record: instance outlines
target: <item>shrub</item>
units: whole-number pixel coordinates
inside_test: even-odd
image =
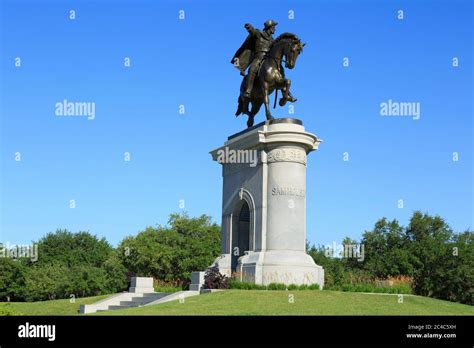
[[[317,283],[313,284],[310,284],[308,287],[309,290],[320,290],[320,288],[319,284],[315,284]]]
[[[270,283],[267,288],[269,289],[267,290],[286,290],[287,288],[285,284],[277,283]]]
[[[249,282],[243,282],[237,279],[231,278],[229,285],[231,289],[250,290],[293,290],[319,290],[320,288],[318,284],[305,285],[301,285],[291,284],[287,286],[285,284],[277,283],[272,283],[267,286],[253,283]]]
[[[243,289],[248,290],[253,290],[255,288],[255,284],[250,282],[243,282]]]
[[[206,270],[206,272],[204,278],[204,284],[203,288],[206,289],[228,289],[229,287],[229,278],[224,275],[221,274],[217,266],[215,266]]]
[[[175,281],[171,281],[167,282],[159,280],[154,279],[153,286],[155,291],[158,292],[163,292],[168,293],[182,291],[183,289],[183,284],[179,282]]]
[[[410,285],[411,284],[399,284],[392,287],[391,286],[392,293],[403,294],[410,294],[412,293],[412,289]]]
[[[244,283],[236,279],[232,278],[229,281],[229,288],[232,289],[239,289],[239,290],[243,289],[244,285]]]
[[[347,292],[351,292],[355,291],[355,289],[353,285],[351,284],[343,284],[342,287],[342,291]]]

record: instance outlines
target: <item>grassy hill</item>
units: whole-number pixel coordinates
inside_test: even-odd
[[[151,306],[97,313],[96,315],[474,315],[474,307],[425,297],[405,295],[401,304],[398,295],[357,293],[330,291],[272,291],[230,290],[226,291],[186,298],[182,304],[177,301]],[[5,315],[9,311],[14,315],[74,315],[78,313],[79,303],[92,303],[104,297],[89,298],[79,299],[72,305],[69,300],[61,300],[30,303],[0,303],[0,315]],[[292,304],[290,295],[294,295]]]

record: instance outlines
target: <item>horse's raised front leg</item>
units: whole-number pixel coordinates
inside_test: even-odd
[[[287,79],[287,100],[291,102],[296,102],[297,100],[297,99],[293,97],[290,91],[291,81],[290,79]]]
[[[290,91],[291,81],[290,79],[285,79],[283,83],[284,85],[283,89],[282,87],[282,91],[283,97],[280,99],[279,104],[280,106],[284,106],[285,105],[287,101],[294,102],[295,102],[298,100],[292,96]]]

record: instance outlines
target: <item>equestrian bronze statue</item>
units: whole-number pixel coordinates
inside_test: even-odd
[[[289,33],[283,33],[275,39],[271,36],[275,33],[276,21],[269,20],[264,23],[263,32],[256,29],[250,24],[245,24],[245,28],[249,33],[245,41],[235,54],[231,61],[240,71],[243,76],[248,67],[248,74],[244,77],[240,87],[240,94],[238,100],[238,108],[236,112],[236,117],[245,113],[248,117],[247,126],[251,127],[254,123],[254,117],[264,103],[267,121],[273,119],[270,111],[269,100],[269,95],[275,91],[274,109],[276,105],[278,89],[283,93],[278,105],[283,106],[288,102],[296,102],[296,98],[291,95],[290,90],[291,80],[286,78],[282,62],[290,69],[294,69],[297,58],[305,46],[295,34]],[[251,110],[248,109],[251,102]]]

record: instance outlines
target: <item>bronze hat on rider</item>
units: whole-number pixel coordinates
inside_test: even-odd
[[[278,23],[272,20],[267,20],[264,24],[264,28],[265,30],[271,27],[273,27],[277,25]]]

